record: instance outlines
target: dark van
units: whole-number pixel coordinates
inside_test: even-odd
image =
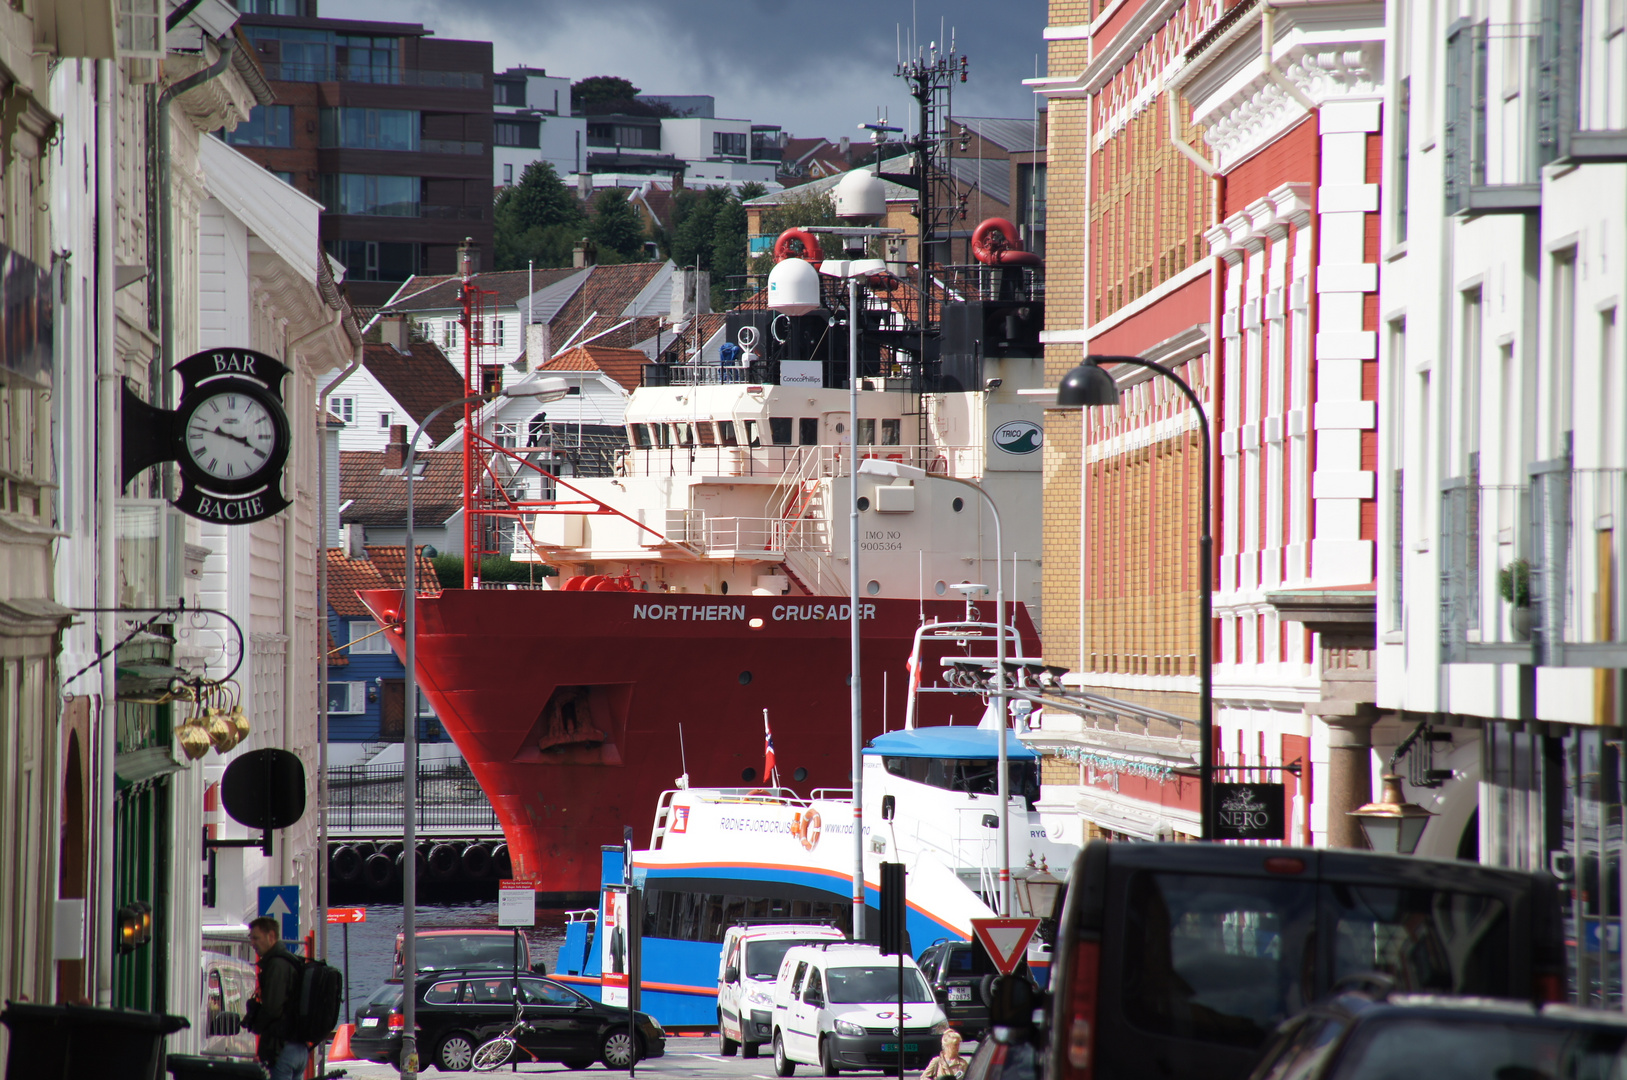
[[[1205,1080],[1242,1080],[1254,1068],[1273,1029],[1351,975],[1378,971],[1393,979],[1398,990],[1546,1002],[1561,1000],[1565,959],[1557,887],[1551,877],[1471,864],[1351,851],[1091,841],[1077,858],[1062,905],[1053,968],[1048,1080],[1104,1080],[1201,1077]]]

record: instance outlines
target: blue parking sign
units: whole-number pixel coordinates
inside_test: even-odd
[[[297,944],[299,937],[300,886],[295,885],[280,885],[276,886],[261,886],[258,890],[258,911],[260,916],[267,916],[278,919],[281,928],[279,934],[283,941]]]

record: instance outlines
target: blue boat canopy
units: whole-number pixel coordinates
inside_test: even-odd
[[[933,726],[885,733],[874,738],[863,751],[868,755],[895,757],[956,759],[996,759],[998,755],[997,732],[970,726]],[[1007,759],[1014,761],[1035,761],[1040,756],[1021,742],[1015,733],[1007,730]]]

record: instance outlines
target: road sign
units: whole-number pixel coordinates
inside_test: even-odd
[[[975,936],[981,941],[1000,974],[1009,975],[1014,972],[1041,920],[1033,918],[986,918],[971,920]]]
[[[327,909],[327,924],[336,924],[363,923],[367,921],[365,907],[342,907]]]
[[[278,919],[281,925],[280,938],[287,942],[297,942],[299,935],[300,887],[296,885],[280,885],[276,886],[261,886],[258,890],[258,914]]]
[[[499,881],[498,926],[503,927],[534,927],[536,915],[534,884],[527,879],[510,879]]]

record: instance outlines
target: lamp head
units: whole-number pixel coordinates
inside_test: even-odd
[[[899,462],[880,458],[866,458],[861,460],[857,471],[859,475],[918,481],[926,480],[927,474],[926,470]]]
[[[1085,361],[1068,372],[1059,384],[1056,408],[1080,408],[1094,406],[1116,405],[1119,400],[1118,388],[1111,375],[1099,366],[1093,358],[1087,357]]]
[[[538,379],[528,379],[513,387],[507,387],[500,391],[498,396],[510,398],[526,398],[533,399],[541,403],[556,401],[566,397],[569,391],[569,384],[561,377],[547,377]]]

